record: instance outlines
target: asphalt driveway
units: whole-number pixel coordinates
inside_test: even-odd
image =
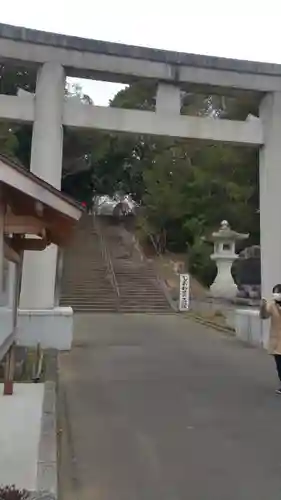
[[[62,435],[60,482],[63,500],[208,500],[278,500],[281,496],[281,398],[274,395],[276,381],[273,362],[264,352],[243,345],[232,338],[175,315],[76,315],[75,320],[75,344],[71,353],[60,356],[60,402]]]

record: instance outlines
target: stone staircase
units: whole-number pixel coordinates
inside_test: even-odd
[[[102,226],[102,233],[109,251],[115,275],[119,290],[119,311],[125,313],[133,312],[164,313],[171,312],[171,307],[153,267],[142,255],[135,245],[133,236],[121,226],[110,223],[108,219]]]
[[[141,254],[135,248],[131,235],[121,227],[113,224],[108,220],[101,218],[95,223],[92,216],[85,215],[79,224],[72,243],[65,252],[64,258],[60,305],[71,305],[76,312],[110,312],[133,313],[137,312],[156,313],[167,313],[172,311],[170,305],[152,267],[147,261],[142,259]]]
[[[73,310],[79,312],[112,312],[117,310],[116,292],[109,278],[106,263],[102,251],[100,237],[95,228],[93,222],[93,217],[89,215],[84,215],[79,223],[78,227],[72,242],[68,248],[64,251],[63,269],[60,305],[67,305],[73,307]]]

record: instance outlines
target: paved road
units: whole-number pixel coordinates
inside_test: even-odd
[[[281,399],[274,395],[275,377],[271,359],[261,351],[243,346],[232,338],[188,321],[178,316],[158,316],[85,315],[76,317],[76,329],[75,346],[72,352],[61,356],[63,425],[61,481],[64,500],[209,500],[278,500],[281,494]]]

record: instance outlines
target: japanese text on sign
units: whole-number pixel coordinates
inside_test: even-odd
[[[179,306],[179,310],[182,311],[187,310],[189,309],[189,305],[190,285],[190,279],[188,274],[181,274],[180,277],[180,289]]]

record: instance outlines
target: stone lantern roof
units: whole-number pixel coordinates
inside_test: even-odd
[[[223,220],[220,225],[220,227],[218,231],[212,233],[212,235],[210,239],[210,241],[229,240],[235,241],[240,240],[247,239],[249,236],[249,234],[241,233],[235,232],[237,231],[232,230],[227,220]]]

